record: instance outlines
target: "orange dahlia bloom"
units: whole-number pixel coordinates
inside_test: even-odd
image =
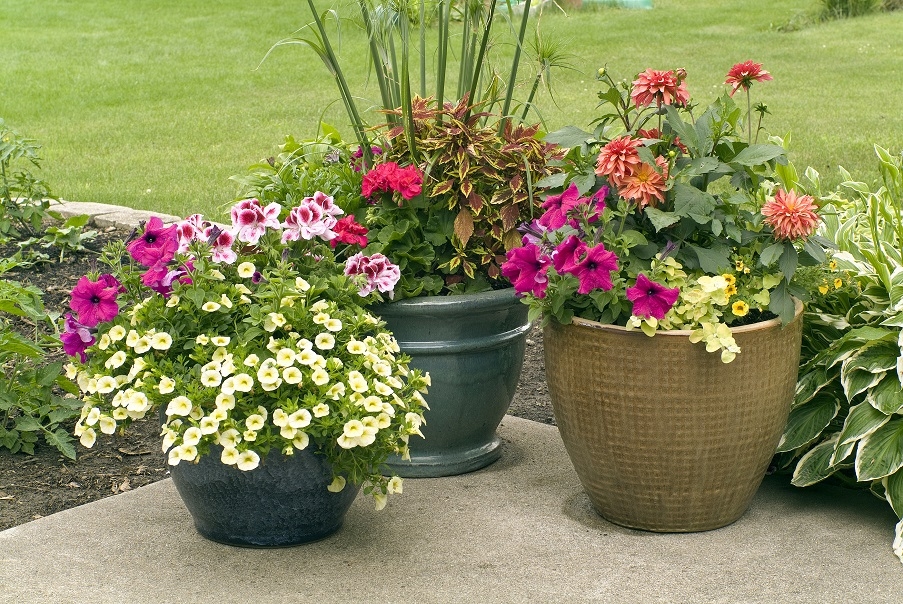
[[[612,140],[602,148],[598,157],[595,171],[597,175],[607,177],[611,183],[618,185],[642,163],[639,157],[637,150],[641,144],[639,140],[631,138],[629,134]]]
[[[762,69],[762,64],[749,60],[744,62],[736,64],[730,69],[726,77],[725,83],[731,85],[732,88],[730,92],[731,97],[741,87],[745,90],[749,89],[753,81],[763,81],[774,80],[768,71]]]
[[[664,194],[666,189],[668,173],[668,163],[663,157],[656,157],[656,163],[662,173],[660,173],[651,165],[644,162],[630,175],[625,178],[619,187],[618,193],[622,198],[632,200],[636,203],[640,210],[649,204],[654,207],[660,202],[664,202]]]
[[[799,196],[793,191],[785,191],[778,189],[773,200],[766,202],[761,211],[765,218],[765,222],[773,228],[775,238],[779,240],[789,240],[804,239],[813,233],[817,228],[820,218],[816,212],[817,208],[812,197],[808,195]]]
[[[663,104],[685,105],[689,100],[689,94],[682,79],[674,70],[666,71],[648,69],[638,75],[633,84],[631,96],[637,107],[648,106],[655,102],[658,107]]]

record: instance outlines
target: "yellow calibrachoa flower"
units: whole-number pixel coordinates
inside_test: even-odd
[[[749,307],[747,303],[742,300],[738,300],[732,304],[731,308],[734,315],[740,317],[746,316],[749,311]]]
[[[220,309],[222,307],[219,303],[212,301],[207,301],[201,307],[203,311],[210,312],[214,312]]]
[[[840,278],[836,278],[833,283],[835,289],[840,289],[843,285],[843,280]]]
[[[246,279],[252,278],[256,271],[256,268],[254,264],[250,262],[241,262],[237,267],[237,273],[239,277]]]

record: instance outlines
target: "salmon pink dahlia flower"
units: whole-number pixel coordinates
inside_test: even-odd
[[[668,166],[667,161],[660,156],[655,158],[657,168],[644,162],[630,175],[624,179],[619,187],[619,195],[625,199],[633,200],[637,205],[641,209],[648,205],[655,206],[664,201],[664,194],[667,188]]]
[[[689,100],[689,94],[683,79],[684,72],[666,71],[655,70],[650,68],[639,74],[634,82],[631,97],[638,108],[648,106],[655,102],[658,107],[662,105],[685,105]]]
[[[729,71],[726,77],[725,83],[731,86],[731,97],[741,86],[744,90],[748,91],[753,81],[759,82],[772,80],[773,78],[768,71],[762,69],[762,64],[749,60],[744,62],[735,64]]]
[[[627,135],[612,140],[602,148],[598,157],[595,171],[596,175],[607,177],[614,185],[619,185],[625,177],[633,173],[634,169],[638,168],[642,162],[637,151],[641,144],[640,140],[634,139]]]
[[[812,197],[808,195],[798,196],[793,190],[785,192],[778,188],[773,200],[767,202],[762,209],[762,213],[765,217],[765,222],[773,228],[775,238],[779,240],[790,240],[805,239],[815,231],[820,219],[816,212],[817,208]]]

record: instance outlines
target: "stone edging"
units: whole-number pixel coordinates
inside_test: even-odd
[[[51,209],[59,213],[65,218],[86,214],[91,217],[90,223],[99,228],[113,227],[126,230],[134,228],[142,221],[146,221],[153,216],[159,217],[167,224],[174,223],[182,220],[182,217],[154,212],[133,209],[125,207],[91,202],[76,202],[61,200],[51,203]]]

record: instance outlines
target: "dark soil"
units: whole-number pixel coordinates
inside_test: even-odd
[[[76,443],[77,461],[70,460],[42,441],[36,446],[34,455],[14,454],[0,447],[0,531],[56,512],[152,483],[169,475],[160,447],[159,428],[149,421],[140,421],[131,425],[125,433],[111,436],[99,434],[93,449],[85,449]],[[68,310],[69,293],[80,277],[94,268],[98,250],[109,240],[126,237],[129,233],[109,229],[88,245],[90,251],[67,254],[62,262],[57,261],[13,270],[2,277],[39,287],[45,293],[44,302],[47,309],[62,314]],[[527,341],[526,358],[517,390],[509,414],[553,425],[554,421],[545,378],[541,330],[534,327]],[[0,245],[0,256],[9,257],[18,248]],[[59,250],[50,249],[46,252],[54,259],[59,257]]]

